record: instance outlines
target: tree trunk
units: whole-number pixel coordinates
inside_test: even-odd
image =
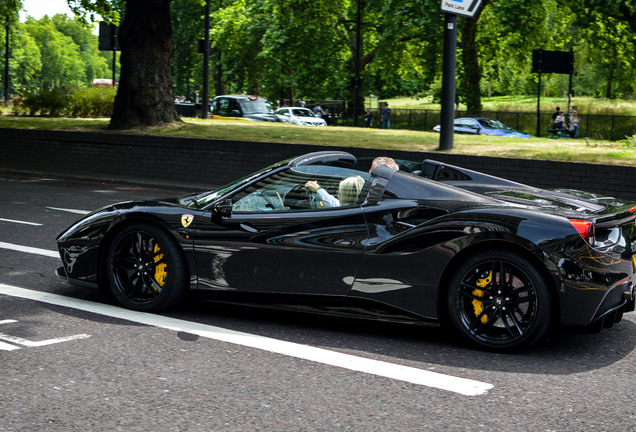
[[[463,18],[463,23],[461,35],[461,45],[462,49],[461,58],[464,73],[463,79],[459,86],[459,93],[467,107],[467,111],[474,113],[479,113],[482,109],[480,88],[481,78],[481,69],[479,64],[478,47],[476,42],[478,21],[484,8],[491,3],[491,0],[483,0],[481,6],[472,18]]]
[[[180,121],[174,105],[172,93],[173,82],[170,61],[173,48],[170,14],[170,0],[127,0],[124,19],[119,30],[119,41],[121,49],[121,69],[119,87],[115,100],[113,113],[110,124],[110,129],[123,129],[140,128]]]
[[[476,20],[468,18],[464,18],[464,22],[462,27],[461,40],[462,49],[461,54],[461,58],[463,69],[463,79],[459,87],[461,96],[463,101],[467,107],[467,111],[474,114],[482,109],[481,96],[480,92],[481,72],[479,65],[477,48],[476,43]]]

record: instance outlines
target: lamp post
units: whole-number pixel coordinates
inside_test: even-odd
[[[10,45],[9,38],[10,34],[9,19],[9,14],[7,14],[6,21],[5,51],[5,57],[4,80],[4,100],[7,104],[9,100],[9,96],[10,84],[9,82],[10,78],[9,69],[10,49]]]
[[[355,59],[355,73],[353,85],[354,85],[353,99],[353,126],[356,127],[358,126],[358,108],[359,86],[360,78],[359,74],[360,72],[360,60],[361,38],[360,33],[361,19],[360,0],[357,0],[356,32]]]
[[[443,47],[444,60],[442,78],[442,99],[440,129],[440,150],[452,150],[453,146],[454,122],[454,108],[456,85],[455,81],[456,67],[457,23],[457,16],[454,14],[445,13],[445,27]]]
[[[203,90],[201,110],[201,119],[208,119],[209,101],[209,69],[210,47],[209,33],[210,31],[210,0],[206,0],[204,11],[204,34],[203,53],[204,57],[203,64]]]

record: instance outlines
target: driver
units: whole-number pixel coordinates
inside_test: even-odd
[[[327,207],[336,207],[353,205],[357,202],[366,181],[360,176],[352,176],[344,179],[339,183],[338,198],[334,197],[321,187],[317,181],[311,180],[305,183],[305,188],[317,194]]]

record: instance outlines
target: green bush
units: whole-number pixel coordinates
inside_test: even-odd
[[[61,88],[43,89],[22,92],[12,103],[12,114],[17,115],[46,116],[57,117],[61,116],[90,117],[110,117],[112,113],[116,88],[83,88],[73,89],[69,87]]]
[[[78,117],[110,117],[112,113],[116,89],[114,88],[81,88],[75,90],[73,93],[70,106],[70,115]]]
[[[71,97],[70,88],[53,88],[49,89],[39,89],[36,91],[26,91],[21,94],[20,102],[17,108],[19,113],[25,113],[29,115],[39,115],[55,117],[62,115],[67,111]],[[14,107],[14,112],[16,111],[16,107]]]

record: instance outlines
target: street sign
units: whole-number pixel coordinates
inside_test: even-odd
[[[452,14],[461,15],[469,17],[473,17],[479,8],[482,0],[441,0],[441,10],[448,13]]]

